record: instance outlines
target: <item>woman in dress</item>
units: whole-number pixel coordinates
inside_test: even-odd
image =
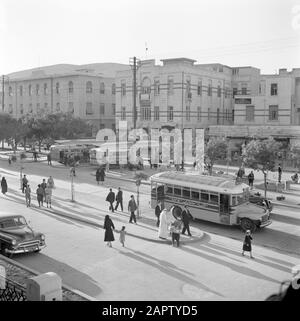
[[[159,238],[166,239],[167,239],[170,234],[169,227],[173,220],[174,222],[175,218],[173,217],[171,211],[172,213],[173,208],[172,207],[167,210],[168,209],[163,209],[161,213],[160,214],[159,221],[160,219],[158,234]]]
[[[104,241],[108,243],[106,244],[110,247],[112,247],[112,246],[111,242],[115,240],[114,237],[113,231],[115,228],[113,223],[108,214],[105,216],[104,225],[105,232]]]
[[[247,229],[245,237],[243,244],[243,249],[242,253],[243,257],[244,255],[245,250],[246,252],[250,252],[250,256],[253,260],[255,258],[252,255],[252,247],[251,243],[252,239],[253,239],[251,235],[251,231]]]
[[[1,181],[1,185],[2,193],[5,194],[6,194],[8,189],[7,182],[4,176]]]

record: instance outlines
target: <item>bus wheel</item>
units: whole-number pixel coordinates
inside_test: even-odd
[[[243,218],[241,221],[241,226],[244,231],[249,230],[252,232],[254,232],[256,230],[256,226],[254,222],[251,220],[247,218]]]

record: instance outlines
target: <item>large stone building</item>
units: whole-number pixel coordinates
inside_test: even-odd
[[[94,134],[101,128],[105,127],[115,129],[115,73],[117,70],[128,69],[127,65],[108,63],[78,66],[74,65],[57,65],[32,69],[10,74],[5,77],[4,88],[4,103],[0,102],[4,109],[3,111],[9,113],[14,117],[19,118],[26,114],[37,114],[61,112],[70,112],[76,117],[80,117],[88,122],[92,125]]]

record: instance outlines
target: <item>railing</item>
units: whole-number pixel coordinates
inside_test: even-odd
[[[0,287],[0,301],[27,301],[26,292],[26,287],[18,283],[7,278],[6,277],[5,283],[6,285],[4,289],[1,289]]]

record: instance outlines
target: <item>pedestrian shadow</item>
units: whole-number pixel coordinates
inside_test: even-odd
[[[277,280],[263,274],[248,267],[242,267],[244,266],[234,264],[219,258],[200,251],[197,251],[190,248],[184,247],[183,246],[182,250],[189,253],[215,263],[222,266],[223,267],[227,267],[235,272],[252,277],[263,280],[279,284],[281,283]]]
[[[282,260],[272,257],[264,255],[262,256],[272,261],[276,262],[280,264],[285,265],[289,267],[289,271],[291,271],[291,269],[294,265],[295,267],[295,264]]]
[[[26,256],[21,254],[15,257],[15,260],[18,261],[32,269],[33,269],[41,273],[53,272],[59,275],[62,279],[63,283],[88,295],[93,297],[97,297],[102,291],[97,282],[92,278],[88,275],[74,268],[67,264],[57,260],[42,253],[26,253]]]
[[[150,259],[146,258],[143,257],[134,253],[129,252],[125,252],[121,250],[117,249],[114,250],[116,250],[121,254],[141,263],[148,265],[156,269],[170,277],[172,277],[182,282],[189,284],[202,290],[207,291],[214,294],[218,296],[224,297],[222,294],[208,287],[202,283],[198,281],[193,278],[186,275],[186,271],[182,272],[177,270],[172,267],[168,267],[164,266],[159,263],[152,262]],[[156,259],[154,258],[150,256],[151,259]]]

